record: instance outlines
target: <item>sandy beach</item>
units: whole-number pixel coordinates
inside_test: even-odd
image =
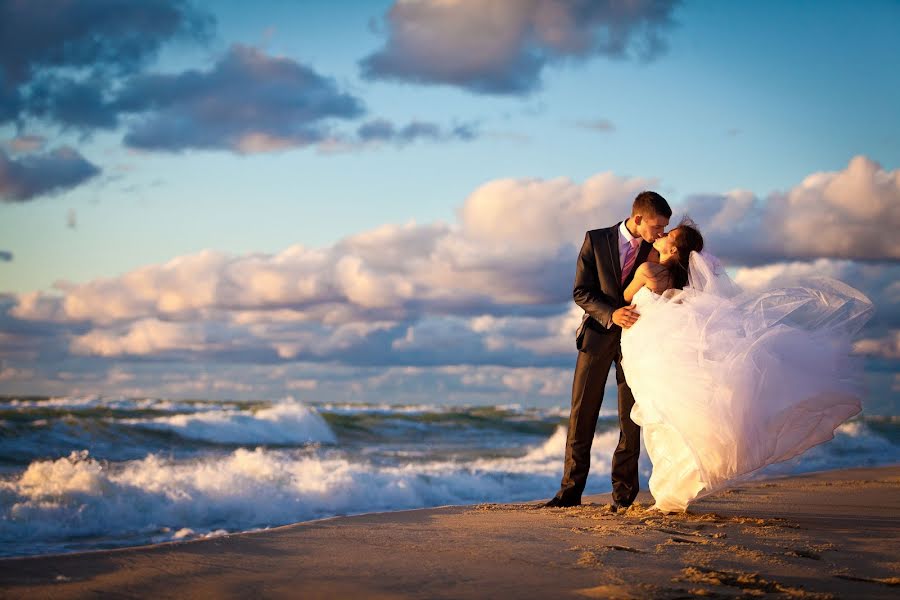
[[[204,540],[118,550],[0,561],[0,596],[11,598],[151,597],[206,598],[282,597],[291,598],[683,598],[687,597],[896,598],[900,591],[900,466],[827,472],[746,484],[700,501],[686,514],[666,515],[646,509],[652,499],[643,491],[634,508],[613,514],[606,495],[586,497],[584,506],[568,509],[544,509],[533,503],[440,508],[338,518]]]

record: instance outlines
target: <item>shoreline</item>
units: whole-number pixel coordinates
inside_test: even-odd
[[[332,517],[210,538],[113,549],[0,559],[0,596],[73,598],[102,593],[126,597],[298,597],[350,596],[376,598],[444,597],[449,598],[567,595],[574,597],[675,597],[700,594],[716,597],[763,593],[794,597],[894,597],[900,587],[900,465],[825,471],[746,482],[698,501],[687,514],[667,515],[646,509],[653,501],[644,490],[634,507],[623,513],[611,514],[608,494],[587,496],[581,508],[543,509],[536,503],[449,506]]]
[[[392,510],[342,514],[294,522],[258,529],[229,532],[214,536],[181,540],[172,540],[129,546],[89,549],[66,552],[12,556],[0,556],[0,562],[29,559],[45,559],[84,555],[110,553],[134,550],[145,550],[165,546],[204,542],[214,539],[236,536],[263,534],[297,526],[316,524],[321,522],[358,517],[377,516],[388,516],[410,512],[457,508],[470,509],[488,505],[505,506],[517,506],[536,505],[548,501],[551,495],[541,499],[535,499],[518,502],[489,502],[477,504],[453,504]],[[798,474],[781,474],[757,480],[751,480],[733,487],[815,475],[836,474],[848,471],[878,469],[900,469],[900,462],[894,464],[871,467],[852,467],[811,471]],[[648,507],[652,505],[652,496],[648,496],[648,490],[642,489],[635,503]],[[594,494],[585,494],[585,504],[598,504],[609,492]],[[728,493],[728,489],[711,495]],[[640,501],[650,499],[645,504]]]
[[[10,556],[0,556],[0,562],[30,559],[46,559],[85,555],[111,553],[135,550],[146,550],[158,547],[203,542],[227,537],[262,534],[283,529],[335,520],[372,516],[388,516],[411,512],[458,508],[470,509],[488,505],[497,506],[517,506],[536,505],[547,501],[551,496],[549,495],[542,499],[535,499],[518,502],[489,502],[477,504],[453,504],[392,510],[342,514],[288,523],[264,528],[230,532],[214,536],[181,540],[172,540],[129,546],[90,549],[67,552]],[[757,480],[750,480],[734,486],[738,487],[749,485],[766,483],[783,479],[790,479],[815,475],[838,474],[849,471],[880,469],[896,469],[900,472],[900,462],[893,464],[870,467],[852,467],[811,471],[798,474],[781,474]],[[635,503],[647,507],[652,506],[652,497],[646,489],[642,489]],[[603,499],[609,492],[594,494],[585,494],[585,504],[602,504]],[[727,494],[727,489],[710,495]]]

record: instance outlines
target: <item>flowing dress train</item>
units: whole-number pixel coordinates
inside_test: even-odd
[[[862,293],[836,280],[822,278],[764,291],[742,291],[730,280],[713,257],[692,252],[689,287],[657,295],[643,287],[633,298],[641,318],[622,335],[623,368],[636,401],[630,416],[642,429],[645,447],[653,465],[649,486],[660,511],[684,511],[692,500],[721,489],[767,465],[792,458],[815,445],[832,439],[836,427],[860,411],[859,362],[850,356],[852,338],[873,313],[873,305]]]

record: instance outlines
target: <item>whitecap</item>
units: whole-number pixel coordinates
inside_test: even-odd
[[[134,419],[120,419],[116,422],[149,429],[172,431],[185,438],[225,444],[255,444],[298,445],[312,443],[336,443],[336,436],[315,409],[294,400],[286,400],[265,408],[253,409],[219,409],[200,412]]]

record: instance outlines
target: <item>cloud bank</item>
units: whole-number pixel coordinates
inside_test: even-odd
[[[784,259],[844,258],[857,260],[900,261],[900,238],[895,234],[900,226],[900,170],[886,171],[877,163],[863,156],[856,156],[843,171],[816,173],[808,176],[800,184],[785,192],[776,192],[764,199],[741,190],[718,196],[706,195],[689,197],[683,209],[703,226],[704,235],[721,256],[737,263],[757,264]]]
[[[145,266],[115,278],[58,284],[55,293],[34,292],[0,298],[0,353],[17,369],[55,369],[54,380],[63,369],[85,385],[119,385],[103,378],[112,365],[146,374],[167,364],[176,379],[202,365],[238,365],[258,371],[261,390],[278,384],[264,373],[290,373],[291,389],[306,392],[353,388],[353,372],[364,373],[367,386],[389,371],[398,385],[419,386],[438,374],[455,393],[502,388],[509,394],[563,395],[574,350],[573,334],[581,316],[570,295],[576,253],[586,227],[611,225],[628,214],[631,201],[640,190],[657,187],[657,181],[600,173],[580,183],[565,179],[502,179],[483,184],[464,200],[455,223],[387,225],[348,237],[329,247],[311,249],[297,244],[276,254],[233,255],[212,251],[177,257],[166,263]],[[738,283],[750,289],[811,276],[832,276],[854,285],[873,299],[878,311],[856,351],[882,361],[896,360],[896,332],[900,331],[900,269],[890,244],[874,246],[869,238],[852,238],[853,244],[823,244],[818,236],[783,244],[766,230],[767,218],[744,220],[739,210],[723,216],[723,203],[713,197],[699,224],[711,237],[710,251],[727,257]],[[897,190],[897,171],[890,172],[859,156],[840,172],[814,174],[790,190],[769,196],[772,206],[754,209],[779,216],[784,232],[809,224],[805,205],[857,206],[860,228],[868,214],[870,230],[878,232]],[[703,209],[699,195],[675,211]],[[819,236],[838,235],[842,230],[819,226]],[[741,258],[725,239],[750,253]],[[769,264],[759,264],[762,256],[773,258]],[[189,385],[189,377],[171,385]],[[816,260],[797,259],[818,254]],[[740,246],[745,237],[754,243]]]
[[[492,94],[527,94],[539,88],[542,72],[546,66],[600,55],[615,59],[636,58],[649,61],[666,50],[665,33],[673,24],[672,15],[676,1],[638,0],[628,2],[585,0],[505,0],[486,2],[479,0],[410,0],[394,2],[382,24],[387,36],[385,45],[360,62],[363,77],[456,86],[475,93]]]
[[[695,196],[688,199],[684,208],[697,221],[704,224],[704,234],[724,258],[737,262],[758,264],[781,259],[849,258],[859,260],[900,261],[900,240],[895,233],[900,225],[900,169],[886,172],[878,163],[863,156],[856,156],[843,171],[814,173],[790,190],[773,194],[763,199],[742,190],[718,196]]]

